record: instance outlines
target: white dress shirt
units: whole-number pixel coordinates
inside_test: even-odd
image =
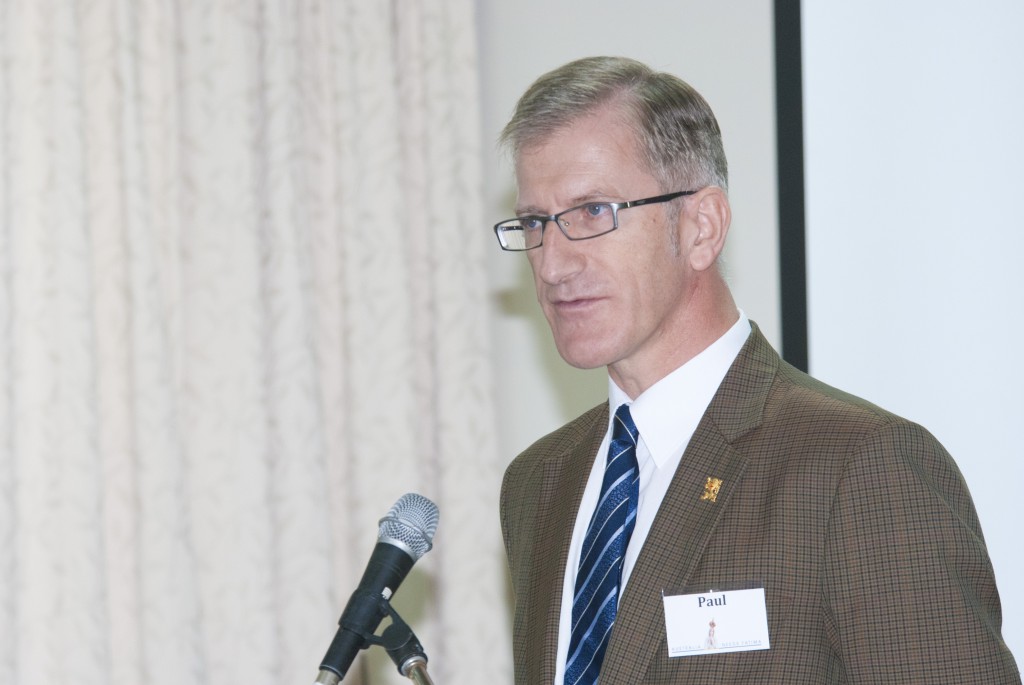
[[[620,597],[681,458],[699,422],[722,380],[749,336],[751,328],[748,318],[741,310],[738,320],[726,333],[698,355],[659,381],[633,400],[609,378],[609,424],[603,441],[595,458],[574,526],[563,585],[554,685],[563,685],[565,664],[570,637],[574,589],[582,544],[600,494],[614,413],[621,404],[630,404],[630,412],[640,434],[637,456],[640,471],[638,508],[635,527],[624,557]]]

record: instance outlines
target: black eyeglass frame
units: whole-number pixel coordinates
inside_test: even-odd
[[[565,237],[569,240],[576,241],[587,240],[605,235],[619,228],[618,217],[618,210],[647,205],[667,202],[677,198],[696,194],[698,190],[676,192],[635,200],[622,202],[600,201],[593,201],[581,204],[551,215],[525,215],[501,221],[494,225],[494,230],[500,246],[504,251],[527,251],[542,246],[544,235],[548,222],[554,222]],[[568,235],[565,228],[559,219],[564,215],[594,205],[608,206],[612,209],[613,225],[606,231],[587,236],[575,237]],[[523,221],[534,220],[541,221],[540,240],[537,245],[521,248],[509,247],[504,238],[504,227],[518,224],[522,231]]]

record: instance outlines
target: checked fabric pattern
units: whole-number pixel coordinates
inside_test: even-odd
[[[565,676],[565,685],[592,685],[596,683],[616,615],[624,555],[635,524],[637,508],[639,471],[636,455],[638,431],[631,417],[628,405],[623,404],[616,411],[600,498],[583,543],[575,587],[572,614],[572,625]]]

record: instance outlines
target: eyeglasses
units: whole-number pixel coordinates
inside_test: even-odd
[[[676,192],[627,202],[591,202],[568,209],[553,215],[526,215],[503,221],[495,225],[494,229],[502,249],[508,251],[522,251],[536,248],[542,246],[544,230],[548,222],[555,222],[567,239],[575,241],[595,238],[618,229],[618,212],[622,209],[666,202],[680,197],[695,194],[697,190]]]

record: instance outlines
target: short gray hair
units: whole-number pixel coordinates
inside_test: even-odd
[[[532,84],[519,100],[512,118],[502,131],[499,140],[517,162],[523,149],[539,144],[560,129],[606,105],[620,104],[636,134],[642,159],[667,193],[713,185],[727,191],[728,173],[720,128],[710,107],[703,97],[687,83],[672,74],[655,71],[643,63],[623,57],[590,57],[573,61],[542,76]]]

